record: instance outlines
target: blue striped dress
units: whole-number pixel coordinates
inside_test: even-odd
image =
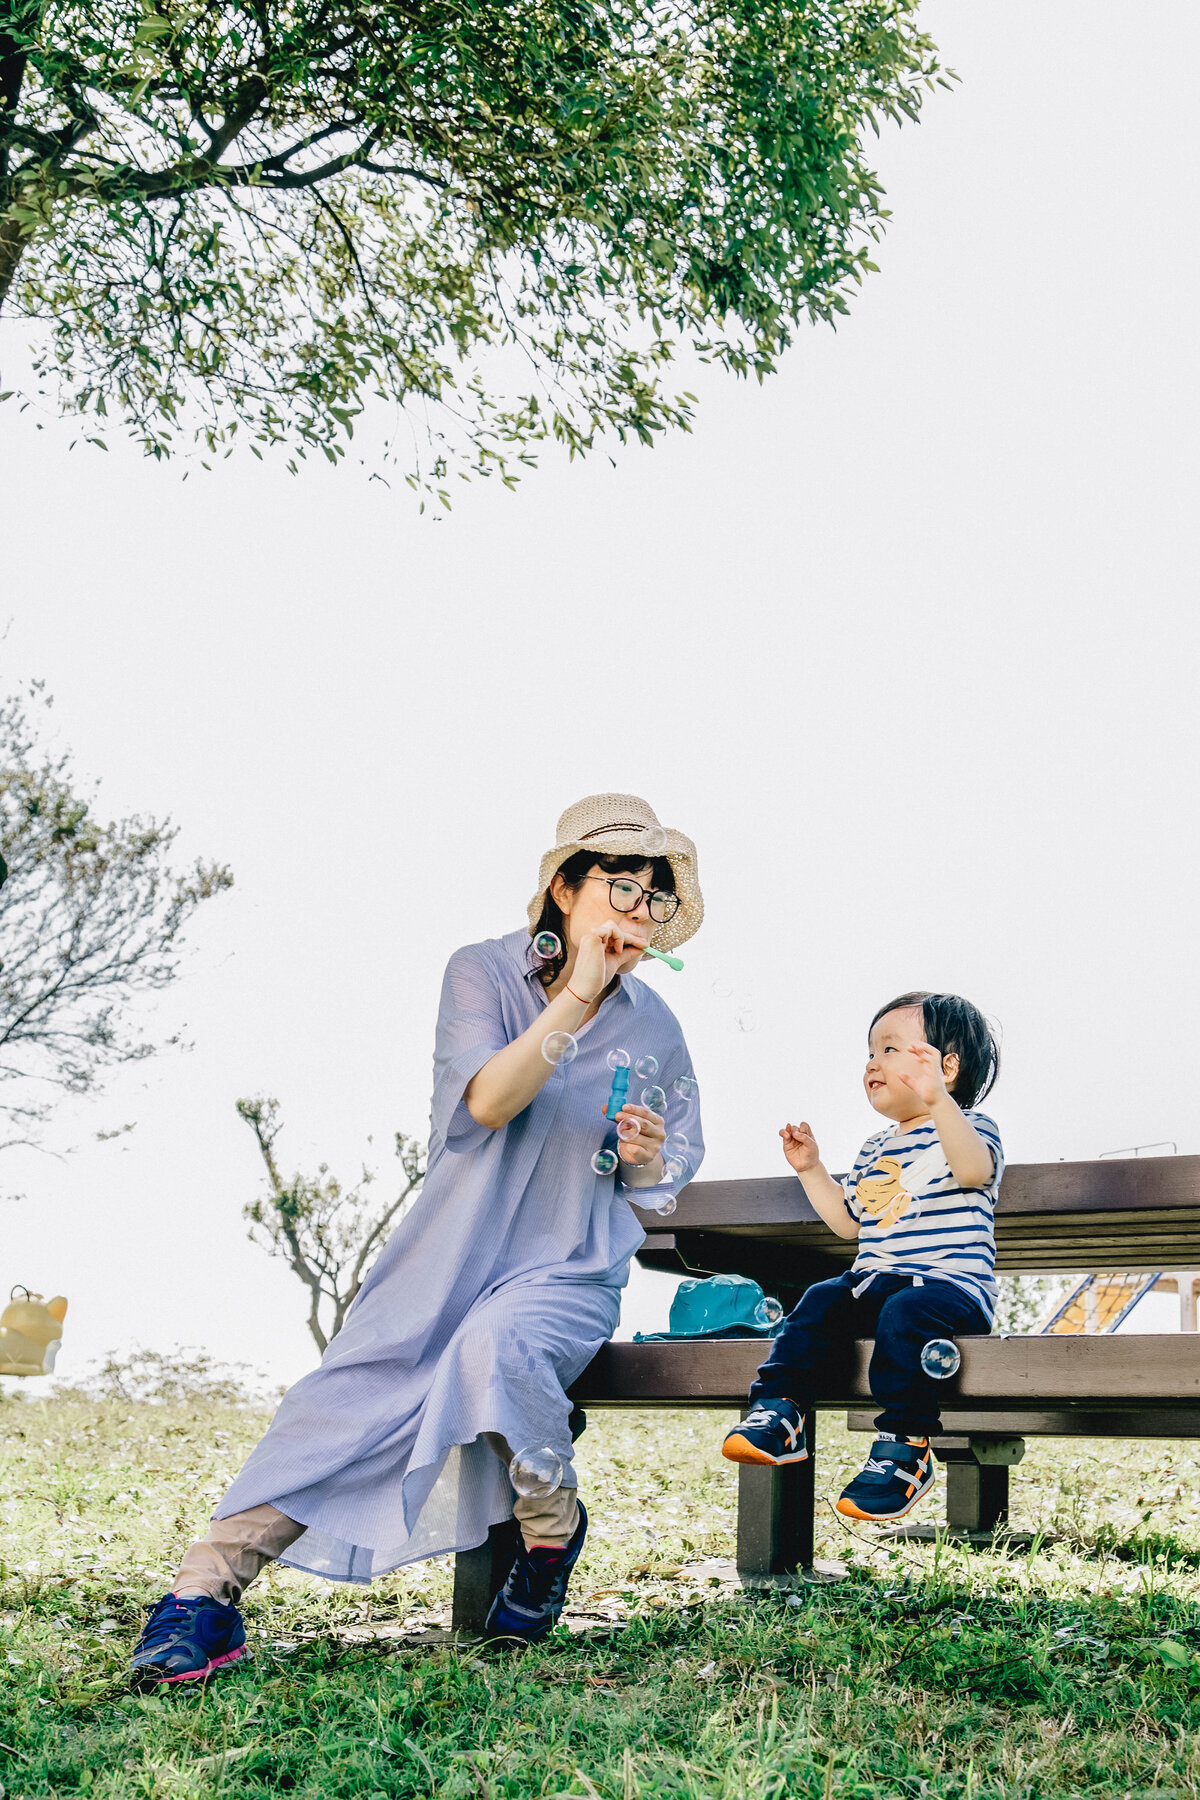
[[[437,1027],[428,1171],[420,1197],[389,1239],[321,1365],[287,1392],[270,1426],[216,1510],[220,1519],[267,1501],[307,1528],[280,1560],[329,1578],[364,1582],[402,1564],[482,1543],[490,1526],[511,1515],[514,1497],[505,1468],[480,1435],[499,1432],[514,1447],[551,1445],[565,1462],[564,1485],[576,1485],[565,1390],[613,1333],[632,1255],[645,1239],[618,1178],[594,1174],[590,1159],[601,1146],[616,1146],[615,1129],[603,1113],[612,1078],[606,1059],[613,1048],[657,1058],[669,1131],[683,1133],[692,1147],[680,1186],[696,1172],[703,1154],[697,1098],[680,1098],[672,1084],[693,1071],[678,1022],[654,989],[627,975],[579,1035],[575,1060],[556,1067],[530,1106],[499,1131],[475,1123],[462,1098],[470,1080],[494,1054],[532,1025],[548,1003],[524,929],[456,951],[446,970]],[[644,1083],[634,1075],[628,1098],[638,1102]]]
[[[843,1182],[847,1211],[861,1224],[854,1270],[866,1276],[883,1272],[949,1281],[973,1295],[991,1321],[999,1292],[995,1276],[994,1208],[1004,1167],[1004,1154],[997,1127],[989,1115],[970,1109],[963,1115],[993,1150],[993,1176],[985,1187],[963,1190],[954,1181],[932,1121],[903,1133],[893,1125],[869,1138],[858,1154],[853,1171]]]

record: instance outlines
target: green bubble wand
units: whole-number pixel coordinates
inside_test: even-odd
[[[684,965],[681,959],[646,944],[643,948],[643,953],[650,955],[658,959],[675,971],[682,971]]]

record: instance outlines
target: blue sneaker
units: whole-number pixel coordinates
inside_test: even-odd
[[[557,1623],[564,1604],[570,1574],[581,1553],[587,1529],[587,1512],[580,1501],[578,1525],[568,1544],[563,1548],[539,1546],[528,1550],[521,1541],[511,1573],[493,1601],[484,1629],[486,1638],[514,1638],[532,1642],[547,1636]]]
[[[870,1455],[864,1467],[843,1491],[836,1504],[836,1510],[845,1516],[862,1520],[888,1522],[904,1517],[933,1487],[935,1476],[932,1450],[928,1438],[909,1438],[880,1434],[872,1446]]]
[[[207,1680],[214,1673],[250,1656],[241,1615],[233,1604],[223,1605],[207,1596],[183,1598],[169,1592],[152,1607],[134,1652],[131,1676],[137,1686]]]
[[[758,1401],[744,1420],[726,1435],[721,1452],[726,1459],[743,1464],[781,1466],[807,1460],[808,1456],[803,1416],[794,1402],[786,1398]]]

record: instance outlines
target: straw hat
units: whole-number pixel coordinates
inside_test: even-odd
[[[531,933],[536,929],[545,893],[554,874],[569,857],[580,850],[592,851],[597,857],[638,855],[648,860],[665,855],[673,872],[680,905],[671,921],[656,927],[650,940],[658,949],[673,950],[693,936],[702,922],[704,909],[698,878],[697,855],[694,843],[680,832],[662,827],[649,803],[635,795],[601,794],[584,798],[564,811],[558,822],[555,847],[542,856],[537,891],[527,907]]]

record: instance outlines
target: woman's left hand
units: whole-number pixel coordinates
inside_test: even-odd
[[[618,1153],[623,1161],[638,1166],[649,1164],[662,1154],[666,1131],[665,1119],[644,1105],[625,1104],[617,1115],[617,1124],[626,1119],[638,1121],[638,1135],[627,1138],[618,1138]]]

